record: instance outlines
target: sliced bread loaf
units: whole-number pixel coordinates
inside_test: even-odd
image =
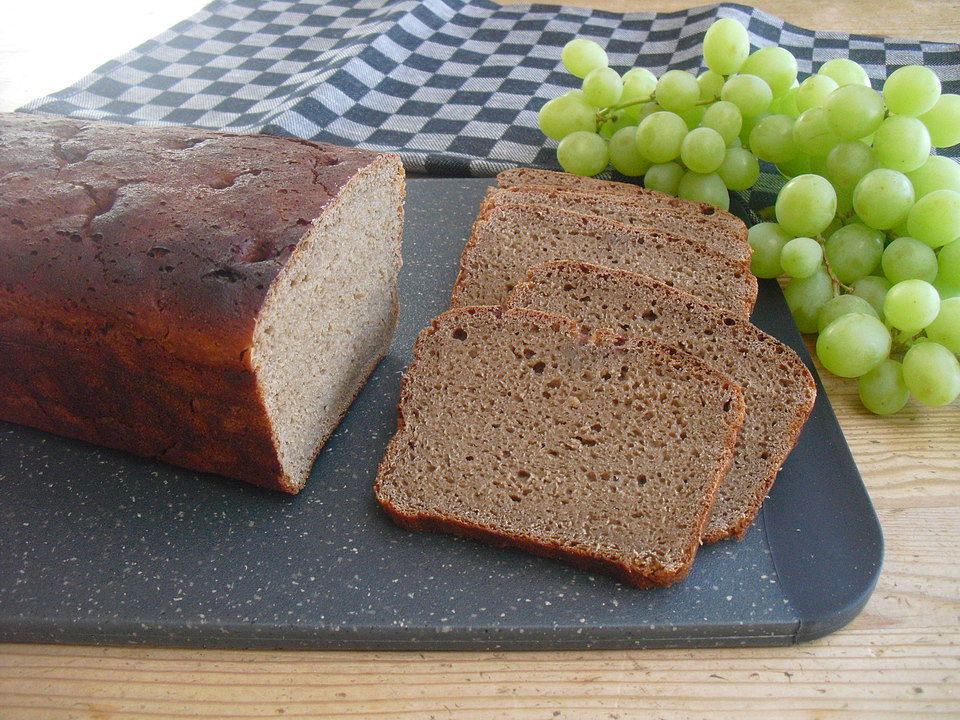
[[[451,310],[435,319],[416,341],[413,361],[402,381],[397,433],[388,446],[376,477],[376,496],[391,518],[407,529],[450,532],[567,561],[581,567],[607,572],[635,586],[668,585],[689,573],[716,488],[728,467],[744,408],[741,389],[726,376],[688,354],[650,340],[637,340],[622,348],[623,338],[604,330],[587,340],[570,319],[534,312],[486,307]]]
[[[664,194],[637,188],[638,192],[630,195],[605,191],[577,189],[540,185],[505,188],[491,188],[481,208],[481,213],[495,206],[515,203],[547,205],[592,215],[597,215],[626,224],[651,227],[702,241],[738,263],[749,264],[752,251],[747,241],[747,227],[739,218],[712,205],[683,200]]]
[[[585,215],[552,207],[509,204],[491,209],[476,222],[462,257],[460,273],[453,292],[451,307],[505,304],[514,285],[525,280],[529,266],[552,260],[575,259],[606,266],[618,267],[652,276],[670,285],[697,295],[742,317],[748,317],[757,296],[757,281],[748,268],[732,261],[701,242],[646,228],[632,227],[596,216]]]
[[[577,262],[557,262],[532,267],[528,281],[519,285],[511,295],[510,306],[561,314],[579,322],[583,332],[609,327],[637,342],[636,337],[652,338],[687,351],[727,374],[743,387],[747,414],[737,440],[732,467],[718,492],[703,540],[710,542],[732,536],[742,538],[757,514],[814,403],[816,390],[811,374],[793,350],[746,321],[649,278]]]

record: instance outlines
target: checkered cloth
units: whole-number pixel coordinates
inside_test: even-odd
[[[489,175],[516,165],[556,168],[555,145],[537,129],[537,111],[548,101],[580,83],[560,65],[560,48],[573,37],[593,38],[606,48],[613,68],[647,67],[658,75],[669,67],[701,72],[701,45],[704,32],[719,17],[733,17],[747,26],[753,46],[782,45],[797,57],[801,78],[830,58],[846,55],[863,65],[876,87],[898,66],[919,63],[934,67],[946,92],[960,93],[960,49],[958,45],[894,40],[801,29],[760,10],[730,3],[677,12],[618,14],[578,8],[535,5],[501,7],[487,0],[301,0],[217,0],[189,19],[100,68],[67,89],[29,103],[24,110],[140,124],[186,124],[208,128],[287,135],[400,153],[408,170],[444,175]],[[759,189],[763,196],[775,189],[774,175],[767,174]]]

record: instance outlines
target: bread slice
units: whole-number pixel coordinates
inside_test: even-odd
[[[747,268],[730,260],[701,242],[654,230],[628,226],[602,218],[549,207],[510,204],[491,209],[474,224],[472,235],[462,255],[460,273],[453,291],[452,307],[505,304],[514,285],[525,280],[528,267],[545,261],[573,259],[645,273],[673,286],[697,295],[742,317],[748,317],[757,296],[757,281]]]
[[[598,215],[627,224],[650,227],[702,241],[738,263],[749,265],[752,251],[747,241],[747,227],[739,218],[712,205],[683,200],[668,195],[639,188],[633,194],[537,185],[490,189],[481,208],[481,213],[495,206],[506,204],[534,204],[554,206],[587,214]]]
[[[447,311],[420,334],[401,390],[398,429],[381,462],[375,488],[378,500],[392,519],[407,529],[450,532],[565,560],[583,568],[605,571],[637,587],[671,584],[689,572],[716,488],[727,469],[744,408],[741,390],[732,380],[691,356],[647,339],[622,348],[620,336],[604,330],[587,340],[570,319],[535,312],[485,307]]]
[[[578,321],[584,333],[607,327],[632,338],[652,338],[677,347],[713,365],[743,387],[747,414],[737,440],[732,468],[721,485],[703,538],[706,543],[733,536],[742,538],[753,521],[780,468],[795,443],[814,402],[817,388],[811,375],[794,350],[740,318],[654,280],[630,273],[574,262],[542,264],[531,269],[528,281],[519,285],[511,295],[510,306],[561,314]]]

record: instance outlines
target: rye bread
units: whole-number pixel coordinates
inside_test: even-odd
[[[404,197],[403,167],[397,156],[304,141],[175,127],[150,128],[26,114],[0,115],[0,419],[293,493],[304,487],[316,455],[391,342],[398,317],[397,290]]]
[[[650,275],[672,286],[697,295],[742,317],[748,318],[757,296],[757,280],[746,267],[732,261],[699,241],[655,230],[629,226],[610,220],[551,207],[509,204],[491,209],[477,220],[462,256],[460,273],[453,291],[451,307],[505,304],[514,285],[525,280],[529,266],[553,260],[574,259]]]
[[[385,452],[375,484],[376,497],[393,520],[407,529],[449,532],[564,560],[580,567],[607,572],[634,586],[668,585],[689,573],[717,486],[727,470],[744,409],[741,390],[732,380],[690,355],[645,338],[625,347],[623,338],[604,330],[587,339],[570,319],[536,312],[485,307],[447,311],[420,334],[414,349],[414,359],[402,381],[397,432]]]
[[[586,214],[597,215],[626,224],[649,227],[702,241],[738,263],[749,265],[752,252],[747,240],[747,226],[739,218],[712,205],[684,200],[662,193],[637,188],[633,193],[602,191],[544,185],[490,188],[481,208],[481,215],[492,207],[510,203],[549,205]]]
[[[747,413],[738,437],[731,469],[720,487],[703,539],[706,543],[733,536],[742,538],[752,523],[814,404],[816,389],[811,373],[793,350],[746,321],[649,278],[578,262],[548,263],[531,268],[528,281],[519,285],[511,295],[510,306],[564,315],[579,323],[584,333],[607,327],[631,338],[651,338],[679,348],[713,365],[743,387]]]

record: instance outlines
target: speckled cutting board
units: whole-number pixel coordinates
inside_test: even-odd
[[[371,492],[378,463],[395,427],[400,374],[409,362],[416,333],[448,305],[460,253],[489,180],[415,179],[409,181],[399,328],[390,350],[319,457],[305,491],[294,498],[0,422],[0,539],[0,640],[15,641],[241,647],[434,648],[561,648],[788,644],[820,636],[845,624],[862,608],[874,586],[881,564],[882,540],[877,520],[822,387],[813,413],[753,528],[742,542],[728,541],[702,548],[689,578],[667,589],[640,591],[560,563],[445,535],[406,532],[389,523]],[[763,282],[753,321],[810,359],[775,283]]]

